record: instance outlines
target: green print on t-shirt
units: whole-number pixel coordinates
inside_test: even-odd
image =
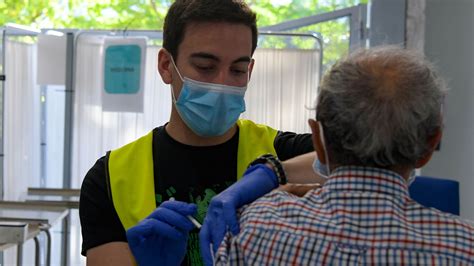
[[[200,255],[199,236],[199,230],[195,229],[189,235],[187,250],[187,265],[203,265],[203,263]],[[198,196],[194,199],[191,192],[189,195],[191,202],[194,202],[197,206],[197,213],[194,217],[202,224],[206,215],[207,211],[209,205],[211,200],[216,194],[212,189],[205,189],[204,196]]]
[[[207,210],[211,200],[216,194],[212,189],[205,189],[203,197],[199,196],[198,196],[194,199],[190,192],[190,200],[197,205],[197,213],[195,217],[196,217],[198,221],[202,224],[207,212]]]
[[[207,188],[199,193],[193,189],[190,189],[188,196],[189,198],[189,203],[195,203],[197,206],[197,212],[195,216],[194,216],[198,222],[202,224],[206,215],[208,207],[212,198],[217,194],[216,191],[221,191],[226,188],[232,184],[232,182],[224,182],[226,184],[217,185],[212,188]],[[187,252],[186,257],[184,263],[186,265],[203,265],[200,253],[199,240],[199,230],[196,228],[190,232],[187,247]],[[176,194],[176,189],[171,186],[165,190],[167,195],[163,197],[160,193],[155,195],[156,201],[157,206],[163,202]],[[224,185],[224,188],[220,187]]]

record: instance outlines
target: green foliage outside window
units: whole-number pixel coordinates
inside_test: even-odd
[[[85,0],[0,0],[0,25],[10,22],[39,28],[100,29],[129,29],[158,30],[162,29],[164,17],[172,1],[168,0],[155,1],[151,0],[103,0],[99,1]],[[274,25],[286,21],[328,12],[356,5],[362,3],[367,3],[368,0],[247,0],[249,4],[258,15],[258,27]],[[330,64],[348,51],[349,37],[348,33],[349,27],[348,19],[340,19],[294,30],[298,32],[318,32],[323,36],[324,44],[324,65]],[[273,39],[264,42],[263,46],[284,47],[288,45],[302,49],[310,49],[317,46],[314,42],[305,38],[296,38],[290,41]]]

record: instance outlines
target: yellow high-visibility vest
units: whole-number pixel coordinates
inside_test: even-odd
[[[108,174],[113,205],[120,219],[123,226],[127,230],[145,218],[156,208],[155,194],[152,143],[153,139],[153,132],[150,133],[129,144],[112,151],[108,155]],[[239,136],[237,162],[237,177],[240,178],[246,170],[248,164],[263,154],[270,153],[276,156],[276,151],[274,147],[274,141],[278,131],[268,126],[256,124],[249,120],[241,120],[236,121],[239,128]]]

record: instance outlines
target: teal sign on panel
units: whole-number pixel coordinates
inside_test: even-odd
[[[104,81],[105,91],[110,94],[134,94],[138,92],[140,88],[141,66],[141,47],[137,45],[113,45],[107,47],[105,53],[105,66]]]

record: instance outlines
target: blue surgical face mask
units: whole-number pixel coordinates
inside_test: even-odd
[[[408,187],[415,181],[416,177],[416,171],[414,168],[411,172],[409,177],[407,181],[407,185]]]
[[[329,178],[329,172],[326,165],[322,164],[319,160],[320,159],[316,158],[313,163],[313,169],[316,174],[324,178]]]
[[[223,135],[236,123],[241,113],[245,111],[245,106],[244,95],[248,86],[240,87],[196,81],[185,77],[183,78],[175,64],[173,59],[171,59],[172,63],[181,79],[184,82],[178,99],[174,96],[174,91],[172,90],[173,101],[180,116],[186,125],[196,134],[203,137],[210,137]]]
[[[313,163],[313,169],[316,174],[324,178],[328,179],[330,174],[330,167],[328,154],[326,148],[325,140],[324,135],[322,124],[319,122],[317,122],[320,130],[319,129],[320,137],[319,135],[324,151],[324,152],[326,159],[327,164],[322,164],[317,157]]]

